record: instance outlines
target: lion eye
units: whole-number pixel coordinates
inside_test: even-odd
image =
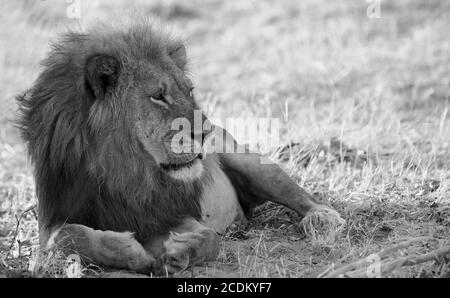
[[[162,93],[158,93],[150,96],[150,100],[156,104],[163,106],[167,108],[168,107],[168,103],[164,94]]]
[[[192,97],[194,96],[193,90],[194,92],[195,87],[191,87],[189,92],[189,96]]]
[[[153,95],[152,94],[151,99],[159,101],[164,101],[165,99],[164,95],[162,93],[158,93],[158,94]]]
[[[153,101],[162,102],[160,101],[164,102],[166,101],[165,96],[165,89],[164,87],[160,87],[157,92],[156,92],[150,96],[151,100]]]
[[[150,97],[151,100],[157,102],[157,103],[164,102],[165,104],[166,100],[166,91],[167,89],[166,84],[162,83],[160,85]]]

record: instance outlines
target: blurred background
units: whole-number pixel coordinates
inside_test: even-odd
[[[174,1],[85,1],[81,0],[51,1],[16,0],[1,3],[0,56],[1,60],[0,101],[1,140],[6,141],[10,132],[8,123],[14,116],[15,105],[13,97],[28,88],[39,73],[39,62],[49,49],[49,43],[58,33],[68,29],[83,29],[99,20],[114,22],[137,13],[147,16],[162,24],[162,29],[187,41],[191,69],[196,86],[198,100],[209,113],[215,115],[268,114],[279,118],[288,108],[290,120],[295,120],[295,133],[303,138],[320,137],[343,129],[349,139],[355,133],[364,145],[378,143],[381,135],[386,136],[399,121],[420,121],[424,129],[440,118],[448,103],[449,87],[449,40],[448,36],[450,5],[446,0],[423,1],[413,0],[381,1],[377,0],[312,1],[218,1],[214,0]],[[394,129],[395,139],[391,142],[400,141]]]
[[[333,166],[316,162],[300,170],[296,164],[286,164],[286,170],[309,190],[325,193],[338,210],[352,216],[342,203],[363,200],[358,194],[362,193],[376,201],[383,197],[390,202],[406,200],[415,208],[419,205],[417,187],[428,181],[438,181],[439,187],[429,199],[440,204],[449,200],[450,140],[449,102],[450,88],[450,2],[446,0],[353,0],[339,1],[317,0],[242,1],[196,0],[143,1],[31,0],[10,1],[0,3],[0,224],[0,240],[10,240],[15,224],[14,216],[34,202],[33,182],[24,147],[13,124],[16,114],[14,96],[30,87],[40,71],[39,62],[49,50],[49,42],[66,29],[85,29],[100,19],[112,22],[137,13],[152,18],[166,31],[186,41],[197,99],[210,117],[276,117],[282,120],[281,143],[300,142],[305,145],[322,143],[328,146],[337,138],[352,148],[374,156],[376,163],[368,163],[362,168],[351,165]],[[31,213],[20,236],[24,241],[35,236],[35,219]],[[447,213],[442,213],[445,233],[449,233]],[[405,226],[399,234],[414,233]]]

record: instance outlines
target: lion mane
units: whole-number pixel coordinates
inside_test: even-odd
[[[128,111],[123,95],[132,85],[125,80],[120,80],[111,92],[108,103],[101,106],[87,81],[86,62],[99,54],[107,54],[121,62],[116,67],[120,69],[131,59],[145,57],[157,60],[163,49],[172,45],[171,40],[154,33],[147,24],[123,30],[98,30],[88,34],[71,31],[55,42],[48,56],[42,63],[43,70],[30,90],[17,97],[20,114],[18,124],[33,164],[37,195],[39,202],[39,229],[50,229],[58,224],[71,223],[83,224],[96,229],[134,232],[137,240],[144,241],[153,235],[167,232],[185,216],[201,219],[200,199],[204,182],[198,179],[188,183],[171,179],[161,174],[151,156],[139,142],[127,115]]]

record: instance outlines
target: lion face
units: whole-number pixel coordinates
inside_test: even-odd
[[[134,134],[145,149],[152,157],[161,170],[176,179],[187,180],[199,177],[202,172],[201,154],[195,149],[194,122],[194,111],[199,109],[194,99],[192,82],[177,65],[168,61],[163,67],[149,63],[141,66],[142,70],[133,76],[137,86],[130,90],[127,97],[130,102],[131,121],[134,128]],[[191,129],[180,133],[174,122],[181,119],[187,121]],[[174,142],[175,134],[184,133],[185,135],[180,142]],[[176,146],[181,146],[184,150],[180,153]],[[177,51],[185,51],[183,47]]]

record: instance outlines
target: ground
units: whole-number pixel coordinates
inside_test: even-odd
[[[0,276],[67,276],[66,265],[55,251],[37,258],[37,227],[36,200],[31,168],[14,122],[16,115],[15,95],[29,87],[39,72],[39,61],[49,49],[48,42],[67,27],[82,27],[106,15],[113,22],[133,8],[140,14],[158,15],[165,29],[186,40],[198,100],[209,116],[220,117],[271,117],[280,119],[280,146],[292,143],[292,147],[276,152],[276,146],[259,148],[274,157],[293,179],[319,199],[337,209],[347,221],[338,240],[331,244],[316,237],[307,237],[299,224],[301,218],[282,207],[268,203],[257,210],[248,227],[231,230],[222,236],[222,247],[218,261],[184,271],[175,276],[224,277],[314,277],[333,265],[337,266],[367,257],[401,240],[422,236],[435,236],[435,248],[450,244],[450,43],[448,37],[450,22],[450,4],[447,0],[351,1],[308,0],[256,1],[135,1],[81,1],[80,20],[72,18],[78,12],[65,1],[11,1],[2,3],[0,38]],[[400,268],[387,275],[394,277],[450,277],[449,261],[441,260]],[[81,268],[84,276],[125,276],[126,272],[111,272],[106,268]],[[428,248],[412,246],[401,251],[399,255],[424,252]],[[379,18],[373,17],[377,7],[379,2]]]

